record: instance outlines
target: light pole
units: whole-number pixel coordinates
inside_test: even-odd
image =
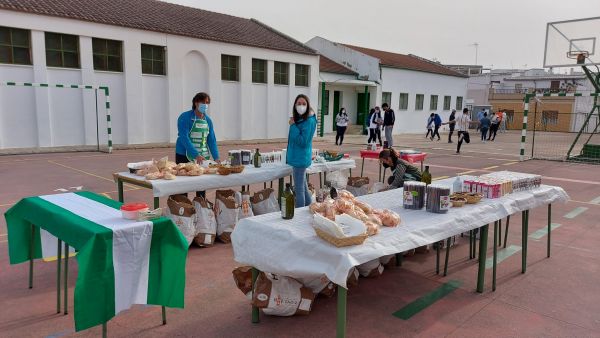
[[[475,65],[477,65],[478,61],[478,48],[479,44],[478,42],[475,42],[469,46],[474,46],[475,48]]]

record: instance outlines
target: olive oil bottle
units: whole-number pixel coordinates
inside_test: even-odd
[[[261,166],[261,155],[258,148],[257,147],[255,154],[254,153],[253,163],[255,168],[260,168]]]
[[[295,198],[293,190],[292,192],[291,184],[287,182],[286,188],[281,197],[281,212],[282,218],[287,220],[293,218],[294,216],[295,202]]]
[[[429,171],[429,166],[425,166],[425,170],[422,174],[421,181],[422,182],[426,183],[427,185],[431,184],[432,180],[432,177],[430,172]]]

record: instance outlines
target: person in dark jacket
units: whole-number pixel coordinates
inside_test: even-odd
[[[422,173],[419,169],[408,162],[401,159],[397,152],[393,149],[387,148],[380,152],[379,157],[380,163],[386,168],[391,168],[393,174],[388,179],[389,187],[386,189],[393,189],[402,188],[405,181],[420,181]]]
[[[345,108],[341,108],[340,111],[336,117],[336,145],[342,145],[344,139],[344,135],[346,131],[349,120],[348,114],[346,112]]]
[[[435,113],[433,117],[434,130],[432,135],[431,137],[431,141],[437,134],[437,140],[440,141],[439,128],[440,128],[442,124],[442,120],[439,114]]]
[[[489,118],[488,117],[487,113],[484,113],[483,117],[480,119],[480,123],[481,139],[483,143],[485,143],[487,134],[490,127],[491,122]]]
[[[383,123],[383,127],[385,132],[385,137],[387,144],[387,146],[391,148],[393,145],[393,137],[392,135],[393,129],[395,122],[395,114],[393,110],[389,108],[389,107],[388,103],[384,103],[383,102],[382,107],[384,111]]]
[[[449,117],[448,122],[449,128],[448,143],[453,143],[452,138],[453,133],[455,128],[455,124],[452,122],[456,120],[455,119],[456,110],[454,109],[453,109]]]

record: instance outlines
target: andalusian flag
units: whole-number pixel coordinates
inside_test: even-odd
[[[165,217],[150,221],[139,221],[122,219],[120,209],[121,203],[90,192],[78,192],[25,198],[6,212],[10,263],[15,264],[30,260],[30,244],[33,243],[33,258],[42,258],[41,228],[65,242],[76,250],[79,269],[75,292],[75,326],[78,331],[106,322],[121,311],[129,308],[133,304],[150,304],[184,308],[185,266],[187,251],[187,242],[175,225]]]

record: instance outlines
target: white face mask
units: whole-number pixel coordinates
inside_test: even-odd
[[[305,112],[306,114],[307,106],[305,105],[296,105],[296,107],[295,107],[297,112],[299,113],[297,114],[303,115]]]

